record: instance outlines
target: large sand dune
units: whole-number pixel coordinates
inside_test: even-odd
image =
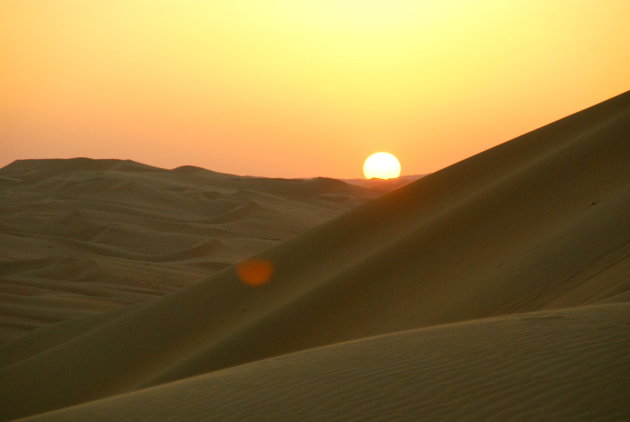
[[[256,255],[272,263],[275,271],[269,283],[255,288],[240,282],[234,267],[225,268],[206,280],[144,304],[56,324],[32,332],[0,349],[0,393],[6,420],[61,409],[40,417],[55,420],[422,420],[627,420],[630,416],[627,394],[630,384],[630,259],[630,94],[625,94],[515,139],[406,186]]]

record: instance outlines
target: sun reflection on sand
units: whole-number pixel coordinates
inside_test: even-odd
[[[260,286],[266,284],[270,279],[274,271],[274,267],[271,261],[263,259],[251,259],[240,262],[236,267],[237,274],[241,281],[250,286]]]

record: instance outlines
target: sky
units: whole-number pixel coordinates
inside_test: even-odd
[[[387,151],[399,157],[405,174],[428,174],[503,142],[626,91],[630,81],[630,1],[624,0],[424,0],[0,0],[0,167],[17,159],[86,157],[131,159],[167,169],[189,164],[232,174],[278,177],[361,177],[363,160],[372,152]]]

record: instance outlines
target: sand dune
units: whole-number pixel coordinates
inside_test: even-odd
[[[0,170],[0,277],[0,342],[6,342],[38,327],[63,320],[145,301],[195,283],[245,257],[289,238],[377,196],[377,194],[334,180],[321,178],[309,180],[271,179],[227,175],[193,167],[182,167],[169,171],[131,161],[78,159],[67,160],[21,160]]]
[[[630,303],[620,305],[590,306],[560,310],[522,314],[401,332],[284,355],[74,407],[28,419],[34,421],[101,421],[122,420],[137,421],[170,420],[201,421],[214,420],[227,421],[258,420],[288,421],[305,420],[310,421],[333,420],[359,421],[476,420],[490,421],[539,420],[627,420],[630,416],[630,407],[621,399],[630,387],[630,360],[625,356],[630,346],[628,331]]]
[[[630,416],[630,407],[624,397],[630,382],[630,314],[627,302],[630,289],[630,165],[630,94],[625,94],[532,132],[421,179],[255,255],[274,264],[273,278],[262,287],[242,284],[231,266],[194,285],[132,308],[71,320],[34,331],[0,349],[0,394],[4,399],[3,412],[7,420],[73,406],[41,417],[53,420],[115,419],[128,420],[294,420],[298,419],[369,420],[623,420]],[[312,182],[320,193],[329,183]],[[242,197],[257,201],[245,190]]]
[[[399,177],[391,179],[379,179],[375,178],[369,179],[344,179],[345,182],[367,189],[377,192],[389,192],[398,189],[425,176],[423,175],[403,175]]]

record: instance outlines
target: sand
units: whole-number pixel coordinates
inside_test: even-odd
[[[323,178],[300,180],[245,177],[219,173],[188,166],[169,171],[126,160],[95,160],[81,158],[66,160],[20,160],[0,170],[0,344],[16,338],[31,330],[52,323],[144,302],[196,283],[248,256],[277,244],[347,211],[379,195],[335,180]]]
[[[400,177],[388,179],[380,179],[376,178],[368,179],[342,179],[344,182],[377,192],[387,193],[402,187],[425,176],[426,175],[401,175]]]
[[[492,420],[629,420],[630,349],[630,142],[630,96],[629,92],[484,152],[371,201],[252,256],[272,263],[274,271],[268,283],[254,288],[242,282],[231,265],[204,280],[147,302],[37,329],[0,348],[0,394],[4,419],[32,416],[29,420]]]
[[[142,421],[165,420],[208,421],[271,420],[275,421],[324,420],[371,421],[394,420],[474,420],[495,421],[518,420],[624,420],[629,414],[627,403],[620,399],[630,388],[628,359],[625,354],[630,347],[627,322],[630,304],[589,306],[544,312],[529,313],[402,332],[317,348],[238,366],[131,393],[89,403],[29,419],[36,421],[98,421],[125,420]]]

